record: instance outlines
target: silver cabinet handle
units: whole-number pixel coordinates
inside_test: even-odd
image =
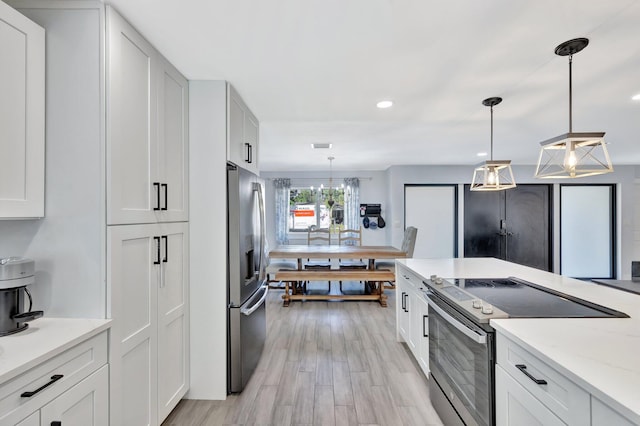
[[[475,342],[479,344],[486,344],[486,335],[481,335],[475,332],[467,327],[445,311],[428,298],[428,304],[430,309],[432,309],[445,319],[445,320],[463,334],[471,339]]]

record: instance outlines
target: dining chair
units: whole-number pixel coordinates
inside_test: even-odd
[[[360,227],[359,229],[343,229],[338,232],[339,245],[345,245],[358,246],[362,245],[362,231]],[[366,269],[369,265],[361,259],[339,259],[338,265],[340,269],[352,270],[357,269]],[[339,282],[340,289],[342,292],[342,281]]]
[[[282,281],[276,280],[274,276],[279,271],[298,270],[297,262],[282,260],[276,260],[272,259],[269,255],[269,247],[268,240],[265,244],[265,252],[264,254],[266,263],[266,277],[267,283],[270,289],[285,289],[280,285],[275,285],[274,283],[282,284]],[[291,282],[292,286],[296,284],[296,282]]]
[[[309,227],[307,233],[307,245],[331,245],[331,233],[329,229],[325,228],[313,228]],[[304,269],[315,270],[325,270],[331,269],[331,259],[322,260],[324,259],[308,259],[303,266]],[[328,280],[329,292],[331,288],[331,282]],[[306,291],[306,281],[303,285]]]
[[[406,252],[406,258],[412,258],[415,246],[417,234],[417,228],[410,226],[405,229],[403,240],[401,247],[401,251]],[[383,260],[381,261],[375,261],[375,269],[380,270],[389,270],[395,273],[395,261]],[[395,289],[395,282],[388,281],[389,285],[384,288]]]

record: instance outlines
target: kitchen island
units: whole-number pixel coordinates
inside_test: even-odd
[[[496,259],[471,258],[467,259],[398,259],[398,264],[407,268],[425,282],[433,275],[446,278],[503,278],[514,276],[554,290],[626,313],[631,318],[572,318],[492,319],[490,323],[499,335],[497,351],[500,357],[500,335],[514,342],[533,356],[543,361],[553,369],[572,382],[591,396],[592,406],[601,402],[629,422],[619,424],[640,424],[640,363],[637,358],[640,353],[640,296],[615,290],[604,286],[577,280]]]

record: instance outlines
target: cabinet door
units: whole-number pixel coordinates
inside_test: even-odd
[[[228,141],[227,145],[228,159],[238,166],[251,171],[257,174],[258,170],[257,158],[258,152],[258,122],[234,88],[229,84],[227,85],[228,107]]]
[[[412,340],[411,327],[411,296],[412,290],[408,287],[406,283],[397,281],[396,288],[396,302],[398,305],[398,330],[400,335],[413,351],[415,345]]]
[[[158,287],[160,282],[161,242],[159,225],[149,225],[108,226],[107,237],[108,289],[110,293],[110,306],[108,306],[113,323],[111,331],[110,352],[111,375],[110,388],[111,423],[115,425],[154,425],[158,423],[157,418],[157,307]]]
[[[495,394],[496,414],[496,426],[508,426],[512,425],[527,426],[541,425],[550,426],[564,426],[565,424],[544,405],[514,379],[500,366],[496,365],[495,370],[496,390]]]
[[[425,299],[418,295],[417,298],[416,303],[414,303],[414,315],[412,319],[412,330],[415,337],[416,349],[415,356],[425,375],[428,375],[429,369],[429,363],[428,314],[428,305]]]
[[[4,3],[0,1],[0,56],[2,63],[0,69],[0,218],[32,218],[44,216],[45,128],[45,35],[44,29]]]
[[[157,54],[151,45],[120,16],[111,7],[107,7],[107,26],[108,38],[107,57],[108,61],[107,73],[107,186],[108,224],[151,223],[156,221],[155,213],[160,207],[160,184],[157,172],[156,98]]]
[[[159,161],[158,170],[161,189],[161,209],[158,213],[159,221],[188,221],[188,115],[188,81],[165,59],[160,57],[159,62],[158,87],[158,157]]]
[[[188,225],[185,223],[161,224],[162,273],[158,297],[158,394],[159,423],[164,420],[185,394],[189,386],[189,314],[188,267]]]
[[[108,366],[104,365],[101,369],[89,376],[42,408],[41,413],[41,426],[50,426],[55,420],[66,426],[109,426],[108,406]]]

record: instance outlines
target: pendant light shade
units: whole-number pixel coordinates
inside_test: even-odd
[[[328,159],[330,163],[330,167],[329,186],[329,198],[327,202],[328,205],[330,209],[332,208],[335,203],[333,199],[332,177],[332,161],[336,158],[332,156],[329,156]]]
[[[491,107],[491,159],[479,164],[475,167],[470,191],[499,191],[515,187],[516,185],[511,166],[511,160],[493,160],[493,107],[501,102],[503,98],[497,97],[494,97],[483,100],[483,105]]]
[[[585,38],[577,38],[565,42],[556,47],[555,54],[562,56],[569,56],[569,132],[542,142],[535,175],[538,178],[576,178],[613,172],[613,169],[604,140],[604,132],[573,132],[572,127],[572,56],[585,48],[589,41]]]

